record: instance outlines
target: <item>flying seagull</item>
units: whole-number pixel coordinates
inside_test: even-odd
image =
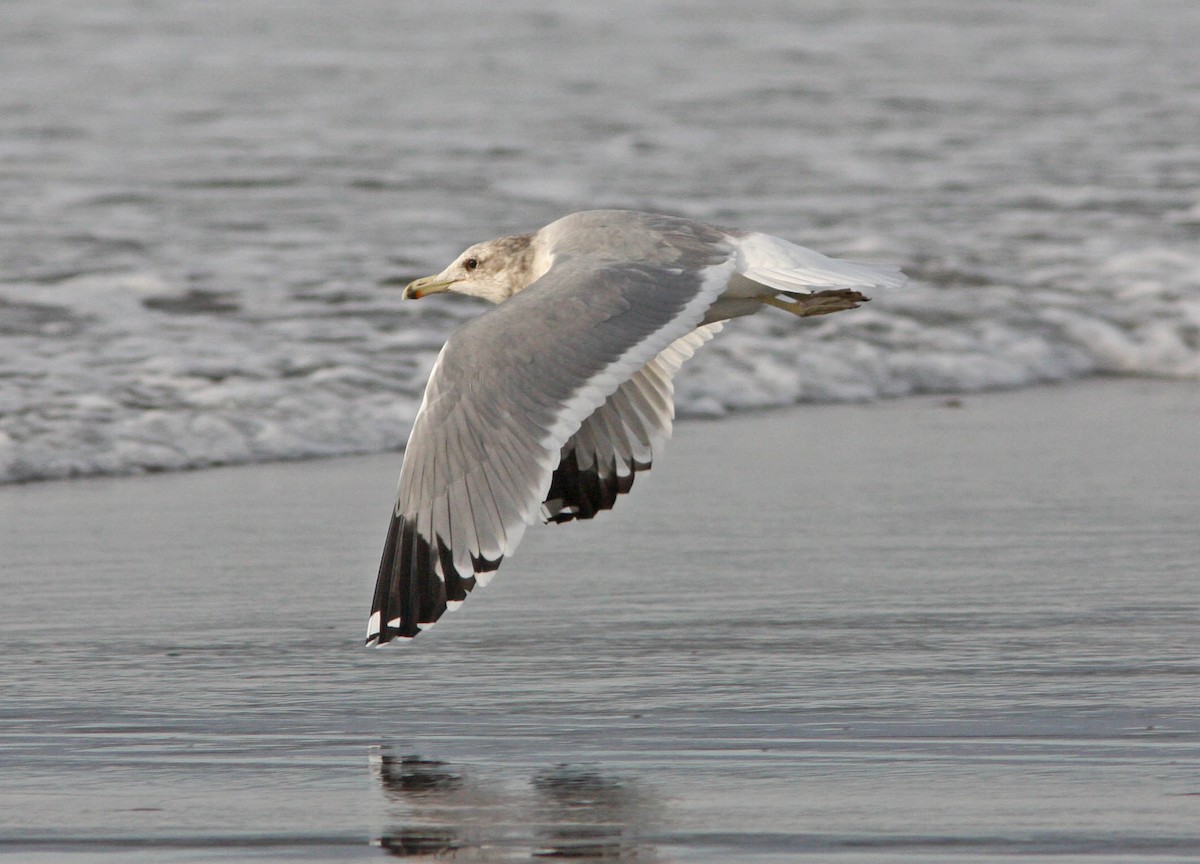
[[[476,584],[487,584],[505,556],[513,554],[528,524],[591,518],[630,490],[636,473],[647,470],[670,434],[674,412],[672,378],[684,362],[729,320],[771,306],[805,317],[852,309],[865,299],[860,289],[899,287],[906,279],[896,268],[834,259],[767,234],[718,228],[687,219],[633,211],[585,211],[566,216],[532,233],[504,237],[471,246],[441,273],[408,283],[403,296],[412,299],[447,291],[479,297],[499,304],[454,331],[436,359],[406,449],[368,624],[367,645],[410,639],[461,604]]]

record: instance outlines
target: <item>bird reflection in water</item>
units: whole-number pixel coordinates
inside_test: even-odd
[[[533,782],[541,817],[535,831],[539,847],[534,851],[535,856],[559,859],[583,859],[608,861],[643,861],[648,850],[639,857],[629,840],[632,819],[636,814],[637,796],[627,781],[606,775],[589,768],[561,765],[535,775]]]
[[[511,779],[412,755],[400,756],[386,746],[372,748],[371,764],[388,806],[388,829],[375,842],[390,855],[413,859],[464,862],[498,862],[538,860],[567,861],[658,862],[655,848],[643,840],[655,810],[633,781],[588,766],[562,765]]]

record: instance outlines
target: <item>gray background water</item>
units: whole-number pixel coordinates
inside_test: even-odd
[[[177,1],[6,0],[0,25],[0,482],[376,450],[403,444],[434,354],[449,328],[476,306],[439,299],[401,306],[394,284],[439,269],[469,242],[536,227],[577,208],[613,206],[664,210],[781,235],[831,253],[900,263],[913,278],[909,288],[813,325],[773,315],[737,323],[684,370],[679,401],[684,413],[712,415],[739,408],[1020,385],[1100,373],[1200,376],[1200,6],[1191,0],[1056,2],[687,2],[543,3],[248,0],[220,5]]]
[[[873,406],[832,406],[684,426],[665,457],[620,507],[591,524],[531,529],[517,557],[437,628],[401,650],[359,648],[395,456],[0,489],[0,539],[6,551],[0,612],[0,851],[25,862],[109,856],[116,861],[343,860],[379,855],[368,842],[468,861],[520,861],[558,849],[563,860],[765,861],[1005,860],[1037,854],[1073,861],[1177,861],[1200,857],[1200,591],[1195,580],[1200,509],[1193,473],[1200,391],[1185,384],[1107,383],[973,399],[958,410],[920,399]]]

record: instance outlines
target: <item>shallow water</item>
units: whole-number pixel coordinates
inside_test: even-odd
[[[0,482],[383,450],[404,444],[434,354],[451,326],[479,307],[442,298],[401,306],[396,285],[439,269],[467,243],[535,227],[573,210],[611,206],[661,210],[777,234],[831,253],[903,264],[913,282],[853,313],[802,323],[774,313],[732,325],[685,370],[678,399],[685,414],[716,415],[743,408],[1018,386],[1103,373],[1195,378],[1200,370],[1200,73],[1194,54],[1200,7],[1192,0],[828,2],[728,2],[569,4],[451,0],[430,6],[381,0],[247,0],[221,8],[178,0],[7,0],[0,62]]]
[[[1200,390],[1188,383],[1107,382],[968,398],[960,408],[923,398],[869,406],[826,406],[682,426],[666,455],[617,509],[590,524],[534,528],[494,581],[408,647],[370,651],[359,648],[398,455],[9,487],[0,490],[0,597],[0,854],[23,862],[360,860],[388,854],[453,861],[1008,861],[1034,854],[1064,861],[1184,861],[1200,856],[1200,549],[1196,462]]]

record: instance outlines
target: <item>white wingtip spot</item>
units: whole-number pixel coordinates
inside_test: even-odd
[[[390,619],[388,623],[388,627],[394,628],[398,628],[401,624],[401,617],[395,617],[397,618]]]
[[[377,638],[380,632],[380,628],[381,612],[375,611],[370,615],[366,637],[369,640]]]
[[[435,626],[437,622],[418,622],[417,625],[418,629],[423,632],[431,629]]]
[[[486,586],[492,579],[496,571],[478,571],[473,574],[478,585],[482,587]]]
[[[412,641],[412,637],[408,636],[397,636],[386,642],[379,642],[377,638],[367,642],[367,647],[382,650],[392,647],[400,647]]]
[[[463,604],[463,600],[449,600],[446,602],[447,610],[450,611],[455,611]]]

